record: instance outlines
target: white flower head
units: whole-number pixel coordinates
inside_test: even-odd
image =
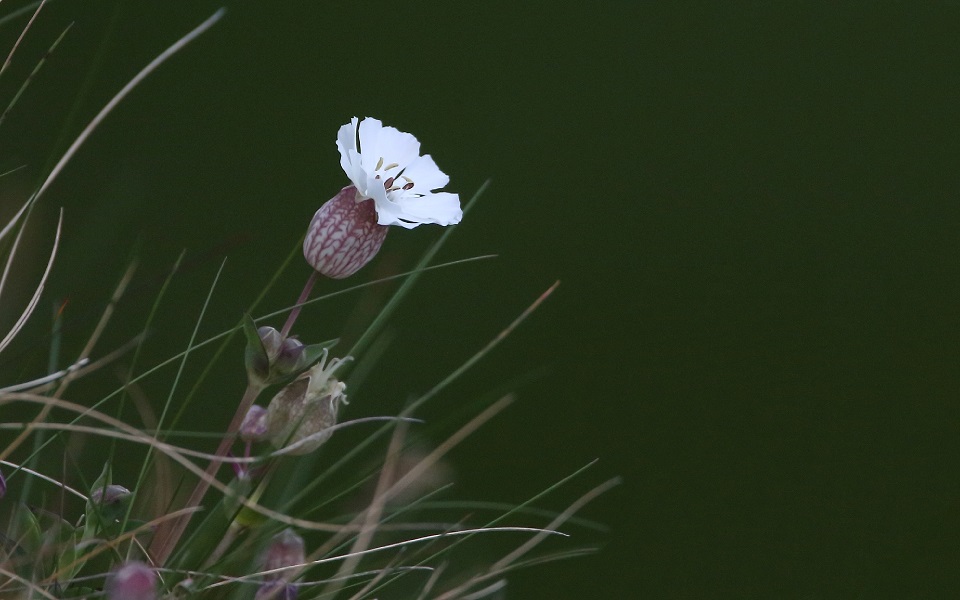
[[[377,119],[366,117],[361,121],[354,117],[338,131],[337,145],[341,156],[341,166],[357,190],[357,200],[374,199],[378,225],[397,225],[410,229],[425,223],[448,225],[459,223],[462,217],[459,196],[455,193],[436,191],[449,183],[449,177],[440,170],[430,155],[419,156],[420,144],[414,136],[391,127],[386,127]]]

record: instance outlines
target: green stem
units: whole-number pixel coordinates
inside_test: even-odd
[[[206,477],[200,479],[184,507],[192,508],[199,506],[210,485],[210,479],[215,478],[218,470],[223,463],[221,459],[225,456],[232,445],[242,422],[254,401],[263,389],[262,385],[248,382],[244,395],[228,428],[215,453],[215,458],[205,471]],[[163,565],[175,547],[188,525],[193,513],[189,513],[171,522],[168,527],[161,527],[151,545],[150,550],[157,565]]]
[[[313,287],[317,279],[318,271],[312,271],[300,295],[294,308],[289,315],[280,333],[281,339],[286,338],[293,326],[300,313],[303,306],[306,302]]]

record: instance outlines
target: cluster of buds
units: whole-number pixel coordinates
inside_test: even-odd
[[[292,570],[286,568],[303,565],[305,561],[305,547],[303,538],[289,528],[273,537],[263,559],[263,568],[266,572],[264,581],[258,590],[254,600],[295,600],[297,596],[297,587],[288,582],[293,574]]]
[[[265,385],[281,380],[298,372],[305,367],[309,359],[306,345],[294,338],[282,336],[274,327],[264,326],[255,330],[255,335],[248,333],[248,340],[245,356],[245,361],[249,378],[253,382]],[[253,329],[253,322],[245,323],[245,329]]]

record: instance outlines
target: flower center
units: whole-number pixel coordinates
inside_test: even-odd
[[[414,188],[415,184],[413,180],[403,174],[403,169],[396,176],[390,176],[383,181],[385,189],[388,194],[397,191],[408,191]],[[381,179],[380,171],[382,170],[385,176],[387,171],[399,167],[398,163],[390,163],[384,167],[384,158],[380,157],[375,168],[376,175],[375,179]]]

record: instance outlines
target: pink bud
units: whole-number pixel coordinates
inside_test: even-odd
[[[157,597],[156,590],[157,577],[153,569],[143,563],[135,561],[130,561],[122,566],[111,575],[107,588],[107,599],[112,600],[153,600]]]
[[[241,424],[239,431],[240,438],[246,442],[258,442],[266,439],[268,430],[267,423],[267,410],[263,407],[255,404],[250,407]]]
[[[305,562],[305,548],[303,538],[288,528],[273,537],[263,561],[265,571],[300,565]],[[275,573],[270,575],[271,578],[280,578],[283,574]]]
[[[298,595],[296,586],[279,581],[272,581],[270,582],[265,582],[260,586],[254,600],[296,600]]]
[[[306,260],[314,269],[322,274],[335,279],[345,278],[359,270],[375,256],[384,241],[389,227],[377,224],[377,214],[374,200],[367,198],[357,202],[357,189],[353,186],[346,186],[338,194],[320,207],[313,217],[304,241],[303,249]]]

